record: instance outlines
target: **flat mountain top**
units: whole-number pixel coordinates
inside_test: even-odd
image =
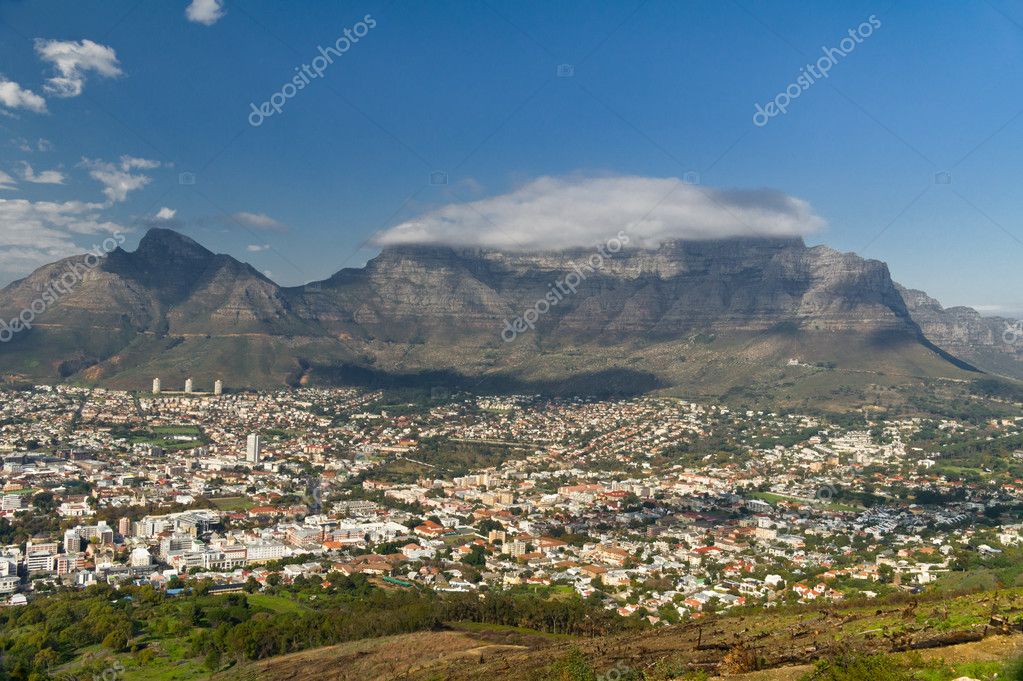
[[[407,246],[386,248],[363,268],[342,270],[324,281],[284,289],[246,263],[209,250],[187,236],[165,229],[152,229],[132,252],[116,249],[33,319],[31,326],[0,347],[0,369],[10,380],[90,382],[118,387],[144,388],[158,375],[169,385],[195,375],[237,386],[264,387],[284,384],[358,382],[388,385],[482,386],[493,390],[627,393],[680,389],[710,397],[793,385],[796,400],[868,384],[937,379],[968,380],[980,370],[1023,378],[1021,350],[1001,342],[1000,321],[964,308],[945,309],[924,294],[895,285],[884,263],[820,246],[808,247],[799,239],[740,239],[664,243],[657,249],[585,250],[526,252]],[[76,265],[73,258],[49,265],[0,291],[0,315],[8,321],[30,306],[48,284]]]

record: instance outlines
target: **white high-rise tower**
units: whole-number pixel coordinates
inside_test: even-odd
[[[223,392],[223,385],[222,381],[218,379],[214,384],[214,395],[220,396]]]
[[[247,436],[246,457],[246,461],[249,463],[256,464],[260,463],[261,447],[260,435],[254,433]]]
[[[193,379],[191,378],[186,379],[184,389],[185,393],[193,393]]]
[[[161,390],[161,382],[159,377],[153,379],[152,388],[152,394],[156,395],[160,394]]]

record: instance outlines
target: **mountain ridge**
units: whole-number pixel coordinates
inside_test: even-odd
[[[395,377],[435,373],[486,381],[509,378],[519,388],[569,383],[582,376],[620,376],[624,384],[633,376],[644,389],[688,386],[712,394],[744,389],[760,380],[783,380],[793,365],[834,365],[851,372],[961,378],[976,369],[1023,378],[1023,359],[1014,348],[1000,348],[994,329],[1002,321],[962,308],[943,309],[933,298],[894,283],[885,263],[794,239],[744,239],[668,242],[655,249],[625,249],[597,260],[589,250],[510,252],[490,249],[402,246],[388,247],[361,268],[344,268],[326,279],[295,287],[281,287],[247,263],[213,252],[174,230],[152,229],[132,252],[116,248],[22,333],[0,348],[0,371],[18,380],[69,380],[143,389],[155,374],[175,381],[193,373],[216,374],[232,385],[269,386],[300,382],[334,382],[344,375]],[[75,260],[50,264],[0,290],[0,314],[7,321],[33,302],[41,288]],[[509,343],[509,324],[522,326]]]

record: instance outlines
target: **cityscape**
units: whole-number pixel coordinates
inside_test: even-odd
[[[162,390],[156,378],[152,394],[88,388],[39,386],[5,394],[0,414],[5,535],[22,540],[4,548],[0,590],[12,605],[61,587],[144,582],[164,589],[186,578],[209,580],[215,593],[321,577],[362,574],[383,588],[423,587],[458,592],[525,586],[570,590],[621,617],[640,617],[655,627],[735,607],[879,597],[900,589],[913,592],[1019,548],[1023,523],[1009,512],[1023,497],[1023,416],[982,420],[850,417],[831,422],[827,417],[730,409],[726,406],[655,398],[604,400],[446,394],[420,402],[387,404],[382,392],[356,389],[304,389],[265,393],[194,390],[191,378],[180,392]]]
[[[1023,681],[1023,287],[1019,149],[1023,138],[1023,2],[594,0],[279,2],[272,0],[0,0],[0,681]]]

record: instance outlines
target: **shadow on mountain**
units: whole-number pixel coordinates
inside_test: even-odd
[[[561,380],[546,380],[536,381],[524,380],[502,373],[482,377],[465,375],[451,370],[427,370],[416,372],[391,372],[350,364],[316,366],[313,370],[317,382],[333,385],[374,389],[414,389],[436,391],[461,391],[500,394],[585,395],[600,397],[624,397],[640,395],[667,386],[662,380],[652,373],[618,368],[577,374]]]
[[[901,346],[920,344],[954,366],[962,370],[980,374],[984,373],[981,369],[955,356],[932,343],[923,333],[915,323],[911,322],[911,329],[916,332],[911,334],[901,330],[886,330],[871,332],[867,338],[869,344],[880,351],[889,350]]]

